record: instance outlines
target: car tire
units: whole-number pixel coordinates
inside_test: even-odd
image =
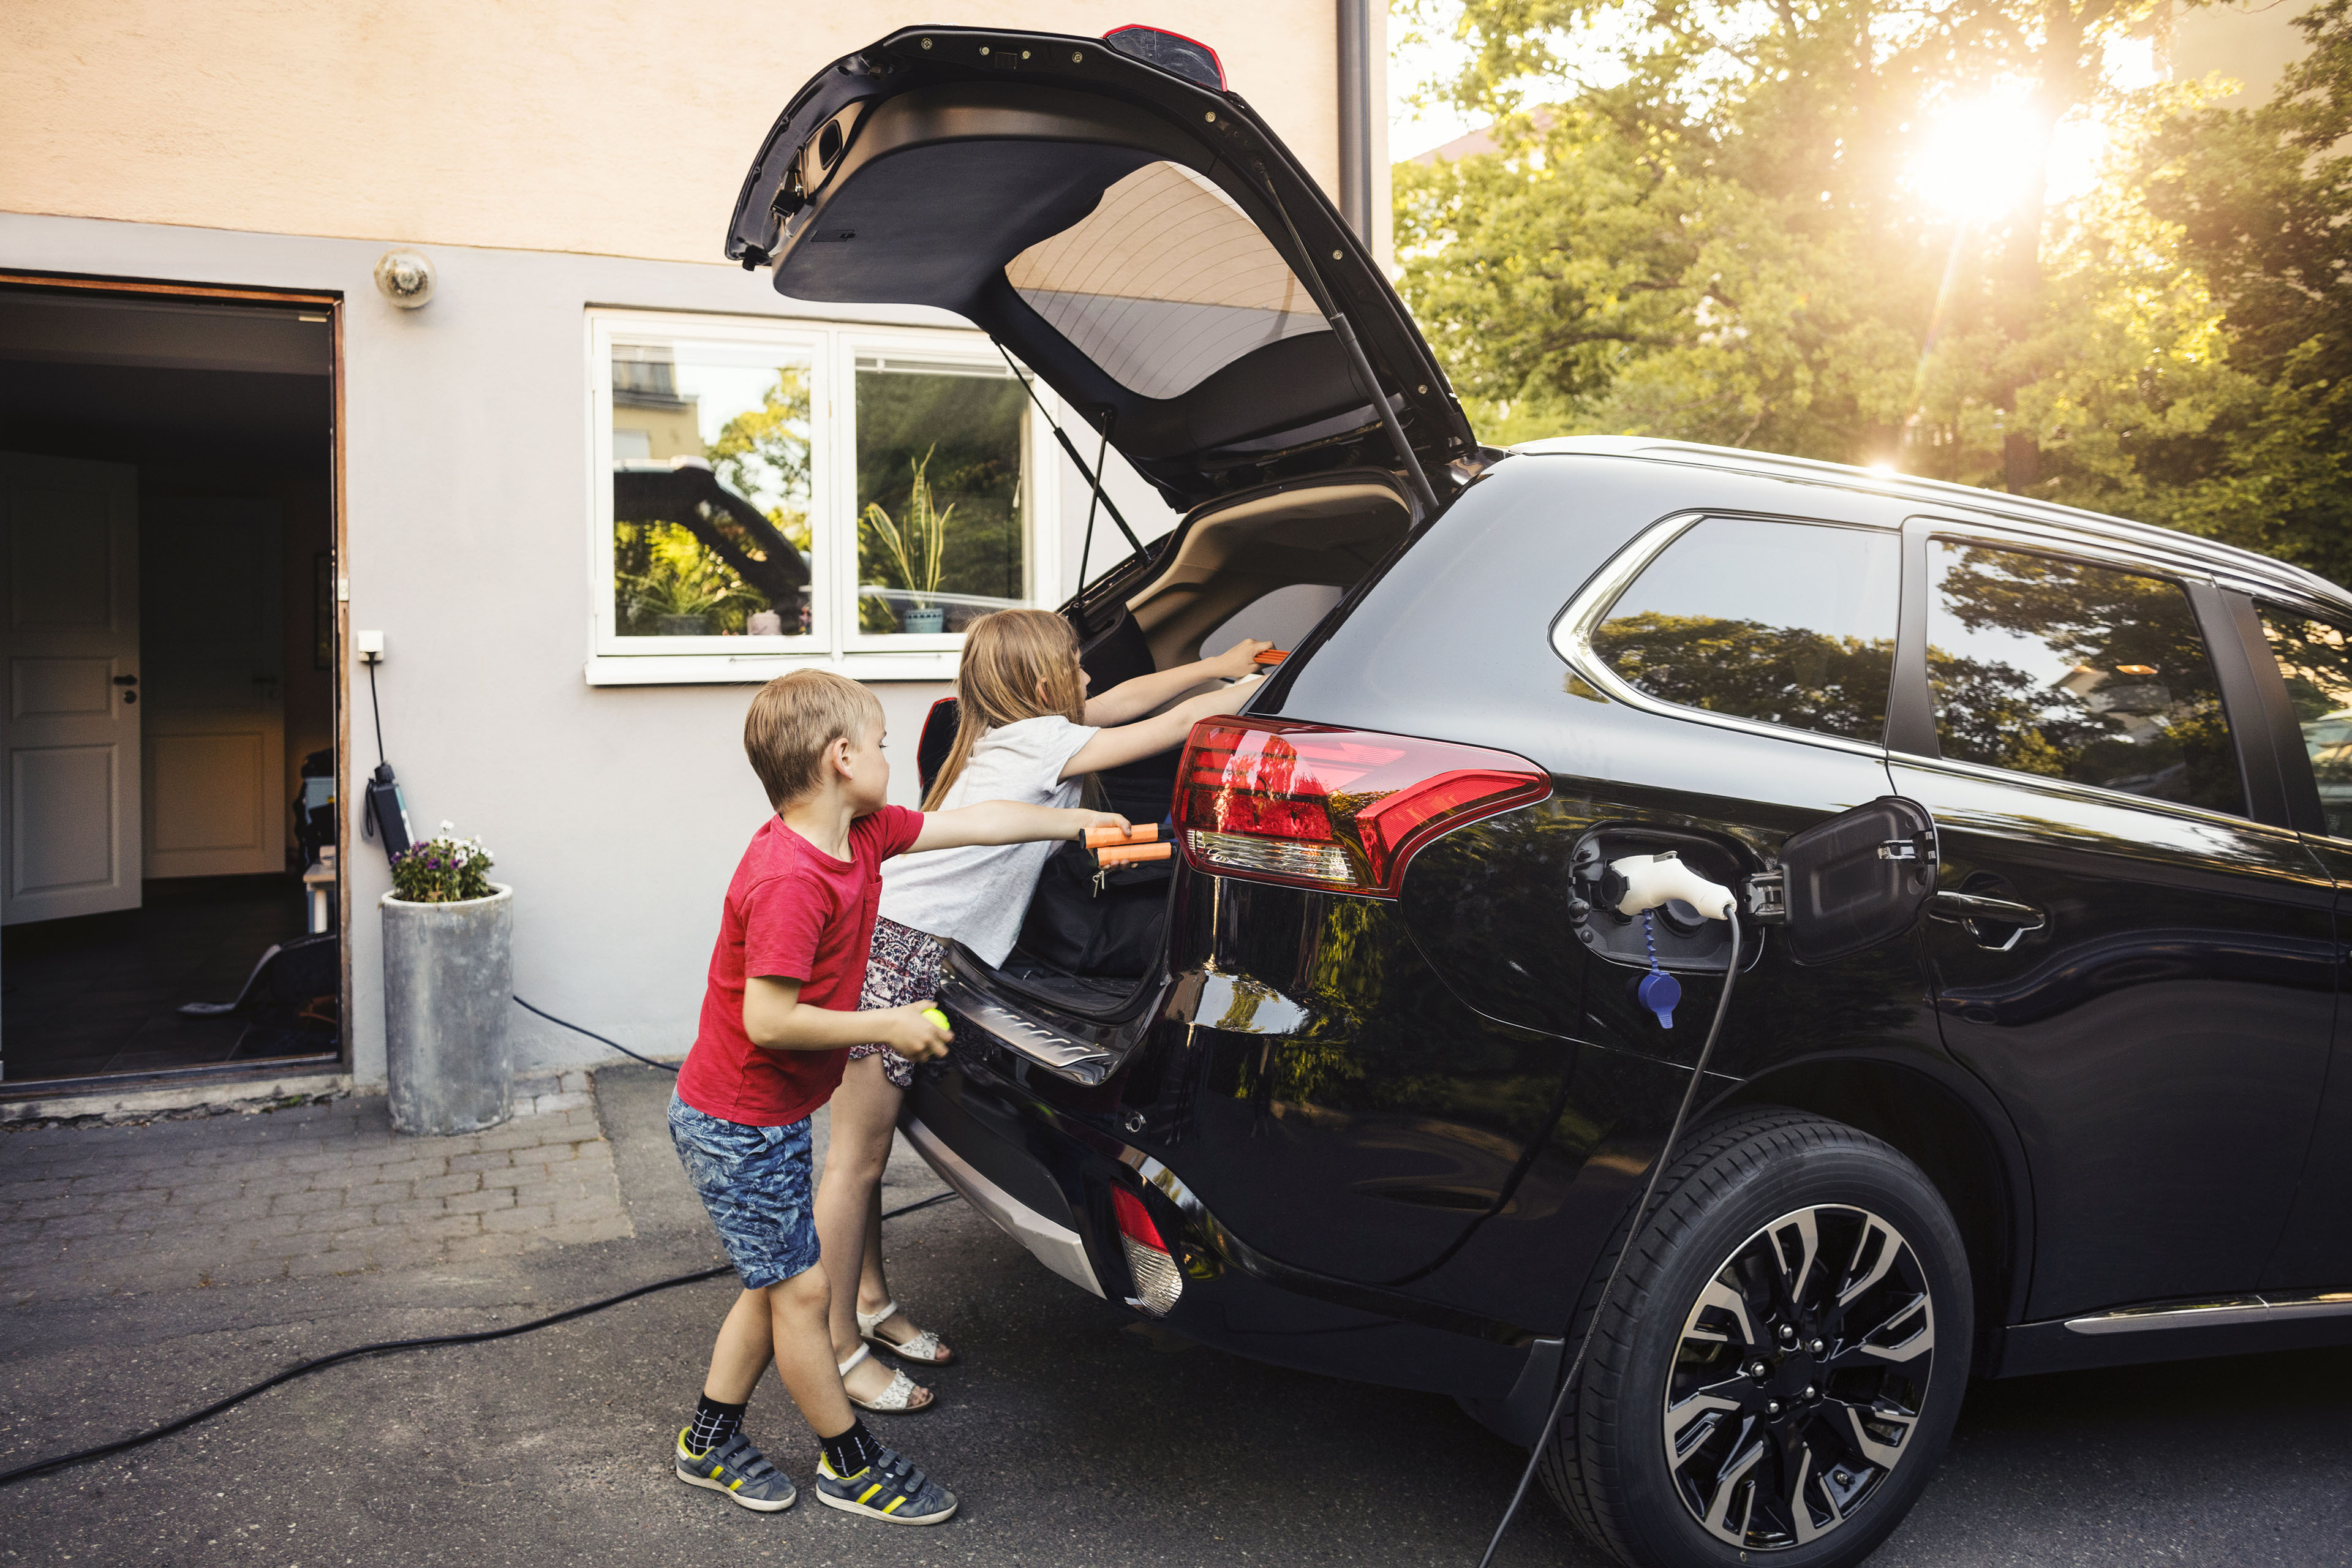
[[[1966,1388],[1973,1329],[1972,1288],[1965,1248],[1945,1202],[1917,1167],[1887,1143],[1838,1122],[1788,1110],[1748,1110],[1686,1134],[1600,1320],[1575,1389],[1539,1464],[1546,1488],[1591,1541],[1633,1568],[1774,1563],[1784,1568],[1834,1568],[1861,1562],[1893,1531],[1924,1489],[1947,1443]],[[1584,1331],[1612,1258],[1605,1258],[1587,1290],[1575,1331]]]

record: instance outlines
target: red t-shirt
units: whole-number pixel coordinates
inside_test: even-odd
[[[709,973],[698,1037],[680,1071],[677,1092],[687,1104],[712,1117],[749,1126],[783,1126],[801,1121],[828,1100],[844,1074],[847,1050],[767,1050],[752,1044],[741,1023],[747,976],[799,980],[799,1003],[845,1012],[857,1007],[870,950],[881,884],[880,862],[908,850],[923,829],[922,813],[887,805],[850,826],[847,860],[828,856],[773,816],[756,832],[730,883]]]

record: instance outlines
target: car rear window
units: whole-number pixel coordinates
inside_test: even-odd
[[[1927,661],[1942,756],[2235,814],[2244,812],[2243,791],[2216,676],[2186,591],[2173,581],[2071,560],[1941,539],[1931,542]]]
[[[1633,688],[1662,700],[1709,712],[1874,742],[1884,733],[1899,603],[1899,540],[1888,531],[1755,519],[1704,519],[1681,534],[1621,594],[1590,639],[1592,650]]]
[[[1222,190],[1200,175],[1173,163],[1157,162],[1113,184],[1087,218],[1020,253],[1006,268],[1007,281],[1037,313],[1121,385],[1146,397],[1166,399],[1186,393],[1218,370],[1260,348],[1286,338],[1331,330],[1314,301],[1261,230]]]
[[[2352,636],[2336,623],[2266,603],[2258,606],[2262,624],[2283,676],[2317,788],[2327,833],[2336,837],[2352,838]]]

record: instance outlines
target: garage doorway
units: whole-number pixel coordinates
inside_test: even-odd
[[[269,1073],[343,1060],[340,776],[341,589],[336,450],[339,301],[335,297],[0,276],[0,1098],[146,1081]]]

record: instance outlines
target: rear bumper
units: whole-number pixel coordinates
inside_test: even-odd
[[[941,1178],[976,1209],[1024,1247],[1050,1270],[1098,1297],[1106,1295],[1076,1230],[1038,1211],[994,1182],[953,1150],[917,1115],[908,1114],[902,1126],[912,1146]]]
[[[1197,1203],[1176,1173],[1117,1135],[1117,1084],[1059,1093],[1037,1082],[1035,1063],[959,1016],[955,1052],[947,1061],[920,1065],[898,1121],[910,1143],[939,1175],[1053,1273],[1143,1321],[1110,1197],[1115,1185],[1142,1199],[1181,1264],[1184,1289],[1162,1322],[1186,1337],[1258,1360],[1312,1372],[1488,1401],[1507,1399],[1528,1366],[1534,1335],[1505,1332],[1465,1314],[1290,1268],[1232,1235]]]

